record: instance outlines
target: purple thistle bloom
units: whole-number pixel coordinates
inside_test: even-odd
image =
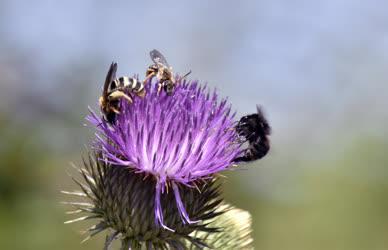
[[[163,228],[171,230],[164,223],[160,199],[162,194],[171,187],[174,193],[177,206],[183,222],[196,223],[196,221],[191,221],[181,199],[179,191],[179,185],[184,185],[195,188],[195,182],[209,177],[232,166],[233,160],[242,153],[241,144],[234,128],[235,124],[231,110],[226,100],[219,101],[216,92],[210,93],[206,87],[201,87],[196,81],[192,82],[183,81],[178,83],[172,95],[168,96],[165,92],[157,93],[157,84],[153,85],[149,82],[146,87],[147,93],[144,98],[135,97],[132,105],[122,99],[121,103],[120,112],[114,125],[108,123],[100,116],[92,112],[88,119],[100,132],[97,136],[97,147],[102,150],[104,160],[115,165],[121,165],[133,169],[138,173],[143,173],[154,176],[156,180],[155,195],[155,219]]]

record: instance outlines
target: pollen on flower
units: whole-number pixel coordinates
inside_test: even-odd
[[[238,136],[234,128],[235,124],[231,113],[231,109],[226,100],[219,100],[216,91],[210,92],[206,87],[202,87],[196,82],[189,82],[183,81],[178,83],[172,95],[168,96],[163,92],[157,94],[157,85],[153,85],[149,82],[146,86],[147,93],[144,98],[135,97],[132,104],[122,100],[119,114],[115,124],[110,124],[92,111],[88,119],[99,131],[97,136],[96,147],[101,150],[103,159],[110,164],[127,167],[138,173],[151,175],[156,179],[155,190],[155,219],[164,228],[172,230],[164,223],[162,206],[160,200],[161,196],[170,186],[175,196],[175,201],[183,222],[188,223],[195,223],[189,217],[183,204],[179,190],[179,185],[194,187],[196,182],[207,178],[211,175],[229,168],[233,163],[233,159],[240,155],[242,151]]]

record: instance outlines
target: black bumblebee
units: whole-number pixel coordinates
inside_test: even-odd
[[[271,128],[260,107],[257,107],[257,113],[248,115],[242,117],[238,123],[235,128],[239,136],[243,137],[243,140],[249,143],[248,148],[244,150],[244,155],[233,160],[236,162],[248,162],[260,159],[264,157],[268,152],[270,148],[270,143],[269,136],[271,133]]]
[[[129,95],[129,93],[134,93],[140,97],[144,97],[145,93],[144,85],[139,81],[135,78],[124,76],[116,79],[117,63],[112,62],[107,74],[103,88],[103,92],[101,97],[99,98],[99,102],[101,110],[104,115],[105,120],[112,124],[115,124],[116,115],[120,113],[120,99],[124,98],[130,103],[132,103],[132,99]]]
[[[150,65],[147,69],[146,73],[146,77],[142,84],[144,84],[150,79],[156,76],[159,81],[158,90],[159,94],[162,88],[167,94],[167,95],[171,95],[175,87],[177,81],[174,76],[172,68],[168,63],[166,59],[158,50],[155,49],[150,52],[150,56],[154,64]],[[191,71],[184,75],[181,79],[187,77],[191,72]]]

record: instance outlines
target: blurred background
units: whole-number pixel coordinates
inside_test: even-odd
[[[58,191],[75,187],[67,173],[72,171],[69,162],[80,163],[82,155],[94,132],[84,125],[89,106],[96,109],[101,86],[110,62],[115,59],[119,64],[119,74],[128,75],[135,73],[143,74],[150,61],[148,52],[155,47],[163,52],[176,71],[183,73],[192,70],[191,78],[201,80],[218,89],[221,96],[228,96],[239,116],[254,112],[256,103],[262,105],[273,128],[272,150],[268,156],[243,170],[228,173],[224,194],[229,203],[252,213],[255,249],[266,250],[388,249],[388,110],[388,27],[387,2],[342,0],[298,1],[177,1],[140,2],[120,1],[105,4],[101,1],[36,1],[0,0],[0,249],[102,249],[104,234],[83,244],[80,231],[88,225],[63,224],[70,216],[63,214],[68,209],[59,203],[67,198]]]

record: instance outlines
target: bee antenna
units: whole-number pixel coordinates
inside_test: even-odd
[[[192,73],[191,69],[189,72],[184,75],[181,79],[184,79],[185,78]]]

